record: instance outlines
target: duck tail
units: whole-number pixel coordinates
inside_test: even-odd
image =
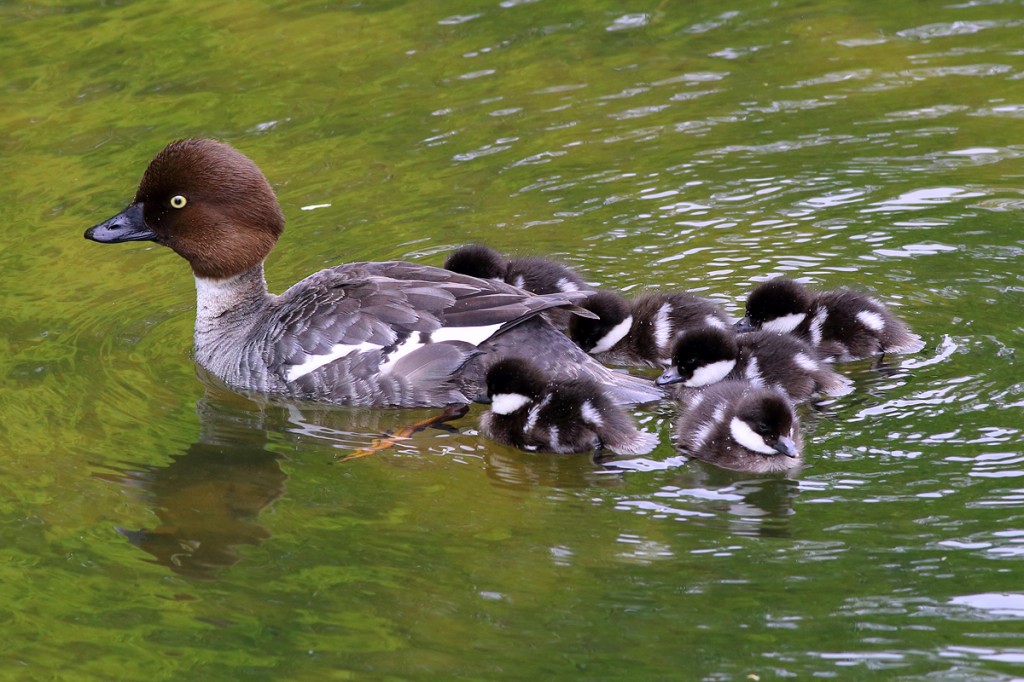
[[[620,455],[646,455],[655,449],[660,442],[657,434],[644,431],[634,427],[616,434],[614,438],[603,439],[603,443],[608,450]]]
[[[831,369],[831,366],[822,364],[822,369],[815,377],[816,388],[823,393],[833,396],[840,396],[848,394],[852,392],[854,388],[853,382],[848,378]]]
[[[919,352],[926,346],[925,342],[919,335],[912,332],[905,326],[894,333],[889,341],[888,339],[883,352],[890,353],[902,353],[906,354]]]
[[[593,378],[602,383],[611,402],[620,405],[644,404],[664,399],[665,395],[664,391],[655,385],[652,380],[643,377],[632,375],[624,371],[610,369],[593,361],[594,366],[590,373]]]

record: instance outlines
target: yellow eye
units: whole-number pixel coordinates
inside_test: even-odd
[[[181,195],[174,195],[170,200],[171,206],[177,209],[181,209],[186,205],[187,201],[185,197]]]

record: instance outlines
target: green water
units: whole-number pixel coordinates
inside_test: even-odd
[[[0,218],[6,232],[0,262],[0,676],[4,679],[488,680],[837,679],[1008,680],[1024,674],[1024,456],[1022,452],[1024,256],[1024,5],[1006,1],[594,2],[369,0],[342,4],[274,2],[1,3],[0,8]],[[275,186],[290,224],[267,269],[275,291],[326,265],[350,260],[404,258],[437,265],[454,245],[478,239],[506,251],[557,255],[603,286],[701,289],[735,312],[753,283],[774,274],[801,276],[820,286],[854,285],[877,292],[927,340],[927,349],[880,372],[866,362],[842,366],[857,391],[805,416],[808,465],[788,479],[747,477],[688,462],[671,449],[671,407],[637,411],[639,421],[663,435],[659,450],[617,474],[598,469],[585,458],[517,453],[476,437],[476,407],[457,435],[427,430],[378,455],[342,464],[335,460],[428,413],[271,404],[225,393],[197,374],[190,357],[195,289],[188,268],[169,251],[141,244],[103,247],[81,239],[82,230],[125,206],[149,158],[171,139],[194,135],[224,138],[257,161]]]

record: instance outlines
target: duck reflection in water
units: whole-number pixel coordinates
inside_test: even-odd
[[[235,565],[241,558],[237,546],[258,545],[271,536],[270,530],[256,522],[260,513],[284,494],[287,477],[278,464],[279,456],[267,449],[260,407],[242,397],[217,388],[209,388],[197,406],[201,427],[199,439],[183,453],[172,455],[170,465],[112,468],[110,472],[94,474],[99,478],[141,491],[161,522],[157,527],[134,530],[116,528],[128,541],[153,556],[156,562],[188,577],[214,579],[219,570]]]
[[[493,485],[507,490],[526,491],[541,487],[556,489],[584,489],[596,486],[604,488],[621,488],[625,482],[622,473],[614,468],[595,463],[592,458],[584,454],[574,456],[556,455],[548,453],[530,453],[495,442],[487,441],[483,451],[486,475]]]
[[[728,526],[737,535],[768,537],[791,537],[791,523],[795,514],[794,503],[801,490],[797,479],[786,477],[749,477],[743,474],[720,469],[711,465],[702,465],[697,478],[705,489],[716,489],[725,504],[724,510],[728,515]]]
[[[330,462],[343,462],[356,454],[417,455],[437,438],[448,438],[458,430],[444,423],[466,412],[366,409],[272,399],[255,394],[244,396],[230,390],[201,368],[196,371],[207,391],[197,405],[200,427],[199,438],[183,452],[170,455],[168,466],[126,464],[93,475],[137,492],[155,512],[160,522],[156,528],[117,529],[128,541],[153,556],[156,562],[189,577],[212,579],[244,558],[237,547],[259,544],[271,537],[270,530],[258,523],[260,513],[285,493],[286,476],[279,464],[281,457],[267,446],[272,437],[276,451],[309,449],[322,457],[325,448],[335,455]]]
[[[632,483],[635,491],[621,498],[621,507],[631,509],[643,509],[646,513],[663,514],[667,517],[689,518],[700,524],[724,524],[736,535],[767,537],[791,537],[791,525],[796,514],[795,503],[801,491],[800,482],[801,467],[790,468],[782,475],[770,475],[727,469],[680,454],[665,458],[622,458],[601,462],[606,473],[617,473],[620,487],[626,488],[626,480],[644,475]],[[665,431],[675,416],[667,411],[661,415],[659,431]],[[643,487],[644,482],[653,483],[657,486],[652,491]],[[637,491],[637,480],[641,482]]]

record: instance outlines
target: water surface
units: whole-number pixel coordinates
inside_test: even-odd
[[[8,3],[0,7],[2,218],[0,345],[0,577],[4,584],[0,670],[10,679],[746,679],[1014,679],[1023,664],[1024,455],[1021,446],[1024,164],[1024,7],[1018,2],[614,2],[373,0],[360,3]],[[194,134],[224,138],[258,162],[274,185],[290,222],[267,273],[275,291],[326,265],[350,260],[403,258],[438,265],[454,245],[483,240],[504,251],[557,255],[599,285],[635,292],[647,286],[701,290],[735,312],[754,283],[781,273],[824,287],[856,285],[888,301],[927,340],[927,349],[880,370],[867,361],[842,366],[857,390],[804,417],[809,464],[788,478],[748,477],[689,462],[670,447],[671,407],[637,410],[638,420],[663,436],[656,453],[608,472],[581,458],[518,453],[477,438],[474,410],[455,435],[429,429],[371,458],[336,461],[429,411],[347,410],[234,396],[196,372],[190,357],[195,291],[186,265],[167,250],[143,244],[103,247],[81,240],[81,231],[125,206],[148,159],[170,140]]]

